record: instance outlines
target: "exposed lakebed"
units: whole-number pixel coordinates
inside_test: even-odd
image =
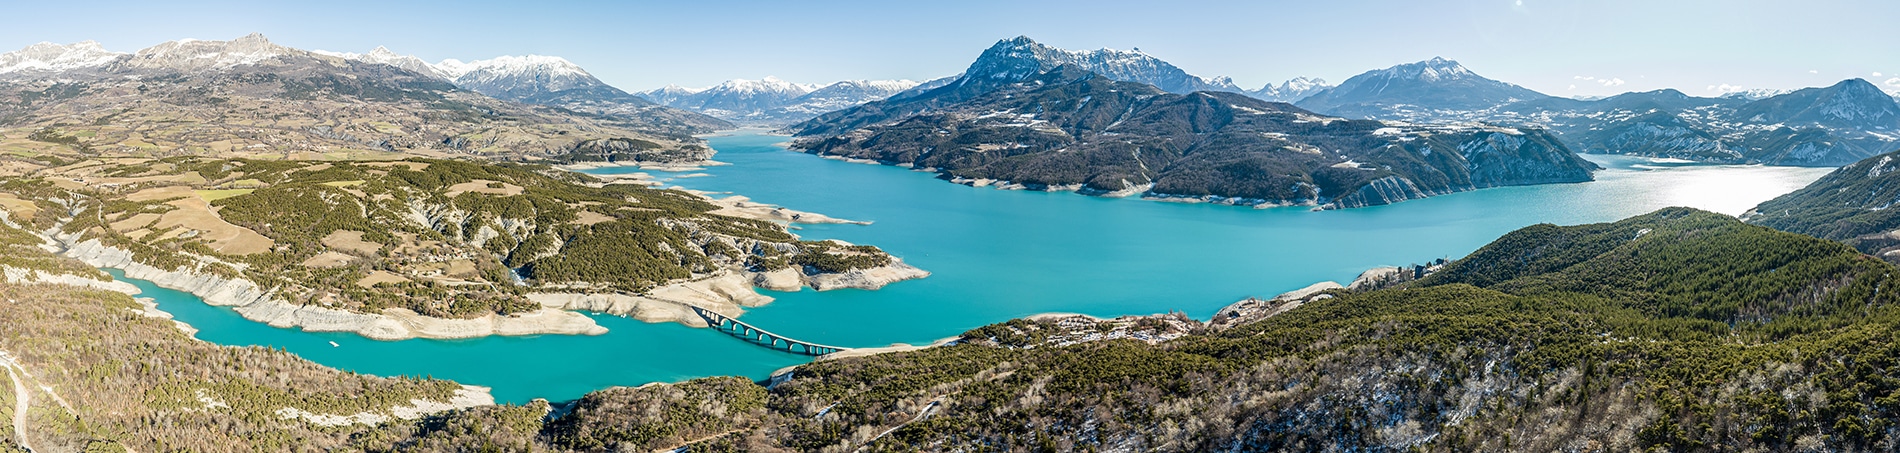
[[[646,172],[684,188],[744,195],[752,200],[874,224],[799,225],[800,236],[876,245],[935,275],[875,290],[765,292],[778,300],[744,314],[744,321],[802,340],[849,347],[928,342],[986,324],[1035,313],[1073,312],[1104,316],[1180,311],[1203,320],[1220,307],[1246,296],[1269,296],[1322,280],[1348,281],[1365,268],[1459,257],[1508,231],[1535,223],[1574,224],[1615,220],[1669,206],[1689,206],[1733,214],[1821,177],[1829,169],[1685,164],[1622,156],[1587,156],[1604,167],[1595,182],[1489,189],[1360,209],[1318,212],[1299,207],[1269,209],[1117,199],[960,186],[901,168],[851,163],[791,152],[776,144],[786,138],[744,131],[710,138],[724,165],[673,173],[627,168],[590,169],[595,174]],[[199,329],[198,338],[221,344],[278,346],[322,364],[369,374],[430,376],[493,388],[497,401],[522,402],[532,398],[571,399],[600,388],[719,375],[763,376],[809,358],[760,348],[711,330],[595,315],[610,332],[599,336],[492,337],[466,340],[373,341],[348,333],[310,333],[247,321],[228,308],[207,306],[191,295],[128,279],[179,319]]]

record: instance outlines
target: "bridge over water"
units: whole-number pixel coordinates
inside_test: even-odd
[[[850,348],[831,346],[801,341],[778,335],[707,309],[695,306],[691,309],[706,321],[710,327],[732,336],[746,340],[757,345],[792,353],[814,356],[819,356],[849,350]]]

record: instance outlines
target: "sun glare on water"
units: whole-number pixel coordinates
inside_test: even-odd
[[[1761,202],[1801,188],[1806,180],[1779,177],[1776,169],[1756,166],[1732,171],[1686,173],[1672,185],[1661,189],[1658,194],[1669,206],[1689,206],[1732,215],[1740,215]]]

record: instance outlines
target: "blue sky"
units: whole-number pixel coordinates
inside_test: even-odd
[[[67,2],[4,0],[0,48],[15,49],[35,42],[97,40],[113,51],[130,51],[175,38],[226,39],[260,31],[278,43],[299,48],[362,52],[379,45],[434,61],[532,53],[565,56],[613,85],[635,91],[671,84],[707,86],[729,78],[775,77],[814,84],[845,79],[924,79],[956,73],[995,40],[1024,35],[1065,49],[1138,48],[1201,76],[1229,76],[1248,89],[1298,76],[1321,76],[1335,83],[1362,71],[1438,56],[1455,59],[1483,75],[1557,95],[1599,95],[1669,87],[1697,95],[1717,95],[1719,85],[1763,88],[1818,86],[1857,76],[1900,91],[1900,3],[1885,0],[1800,2],[1625,0],[1583,1],[1522,0],[1230,2],[1018,1],[968,0],[929,2],[703,0],[687,2],[522,1],[402,2],[330,0],[292,5],[254,1],[158,2],[88,2],[80,9]]]

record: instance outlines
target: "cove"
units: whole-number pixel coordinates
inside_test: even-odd
[[[724,165],[673,174],[628,168],[590,169],[597,174],[649,172],[683,188],[745,195],[757,201],[854,220],[873,221],[873,225],[799,225],[800,236],[876,245],[935,275],[876,290],[766,292],[778,301],[745,313],[744,321],[801,340],[850,347],[927,342],[1014,317],[1045,312],[1072,312],[1103,316],[1181,311],[1203,320],[1220,307],[1246,296],[1269,296],[1322,280],[1348,281],[1366,268],[1459,257],[1511,230],[1536,223],[1574,224],[1615,220],[1669,206],[1689,206],[1732,214],[1820,178],[1828,169],[1688,164],[1621,156],[1585,156],[1607,168],[1588,183],[1486,189],[1369,208],[1319,212],[1300,207],[1264,209],[978,188],[952,184],[903,168],[843,162],[785,150],[785,137],[743,131],[708,138]],[[343,333],[313,333],[272,327],[243,319],[230,309],[205,305],[198,298],[115,273],[115,277],[135,284],[162,309],[200,330],[198,338],[219,344],[279,347],[331,367],[369,374],[427,376],[490,387],[499,401],[568,400],[601,388],[729,374],[757,378],[810,358],[757,347],[712,330],[595,315],[610,332],[600,336],[548,336],[382,342]]]

